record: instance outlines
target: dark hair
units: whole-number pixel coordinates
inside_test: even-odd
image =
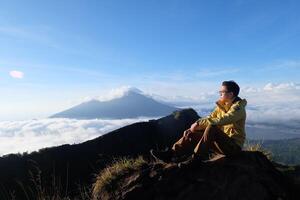
[[[235,81],[231,80],[229,81],[223,81],[222,85],[225,86],[226,86],[226,87],[229,92],[233,92],[234,97],[235,96],[238,96],[240,89],[238,85]]]

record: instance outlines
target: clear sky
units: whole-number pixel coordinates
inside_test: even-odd
[[[0,0],[0,120],[13,119],[23,119],[47,116],[79,102],[86,97],[104,94],[111,89],[129,85],[140,89],[145,92],[170,97],[174,95],[191,96],[212,91],[217,91],[221,81],[234,79],[243,87],[265,87],[273,84],[293,86],[299,91],[300,59],[300,1],[238,0],[234,1],[146,0],[105,0],[87,0],[27,1]]]

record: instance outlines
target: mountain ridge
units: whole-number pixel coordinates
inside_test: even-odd
[[[87,119],[101,118],[104,119],[120,119],[125,118],[148,117],[155,117],[164,116],[174,111],[179,109],[179,108],[165,104],[159,102],[148,96],[143,95],[141,92],[137,92],[134,90],[130,90],[120,97],[115,98],[108,101],[99,101],[94,99],[87,102],[84,102],[78,105],[50,116],[50,118],[64,118]]]
[[[93,139],[77,144],[67,144],[54,147],[45,148],[31,153],[15,154],[10,154],[0,157],[0,199],[4,199],[1,193],[1,186],[10,191],[14,190],[16,195],[25,198],[24,191],[16,181],[23,183],[26,190],[30,191],[28,187],[32,187],[33,183],[29,180],[29,170],[34,170],[38,167],[43,176],[43,185],[51,185],[53,180],[51,178],[53,174],[60,177],[60,180],[68,180],[69,195],[73,197],[79,195],[77,190],[78,183],[89,185],[93,183],[93,174],[104,167],[118,157],[129,156],[136,156],[142,154],[146,155],[153,148],[162,148],[174,142],[193,122],[199,118],[198,114],[193,109],[177,110],[166,116],[156,120],[150,120],[146,122],[138,122],[115,130]],[[67,183],[59,183],[65,187]]]

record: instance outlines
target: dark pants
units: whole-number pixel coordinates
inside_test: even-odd
[[[172,148],[177,155],[185,155],[194,153],[198,155],[203,157],[207,157],[210,151],[211,151],[217,154],[229,155],[233,155],[241,151],[241,147],[231,138],[225,133],[216,126],[208,125],[205,130],[200,131],[192,133],[193,132],[184,132],[183,136],[175,143]]]

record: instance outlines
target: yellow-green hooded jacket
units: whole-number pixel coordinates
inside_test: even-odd
[[[245,107],[247,103],[246,99],[241,99],[240,97],[236,97],[230,104],[225,104],[220,101],[220,100],[216,102],[217,105],[213,111],[210,115],[204,118],[201,118],[196,121],[198,125],[199,125],[201,130],[205,129],[209,124],[212,125],[216,125],[224,132],[230,137],[232,137],[241,148],[242,148],[245,141],[246,134],[245,131],[246,111]]]

